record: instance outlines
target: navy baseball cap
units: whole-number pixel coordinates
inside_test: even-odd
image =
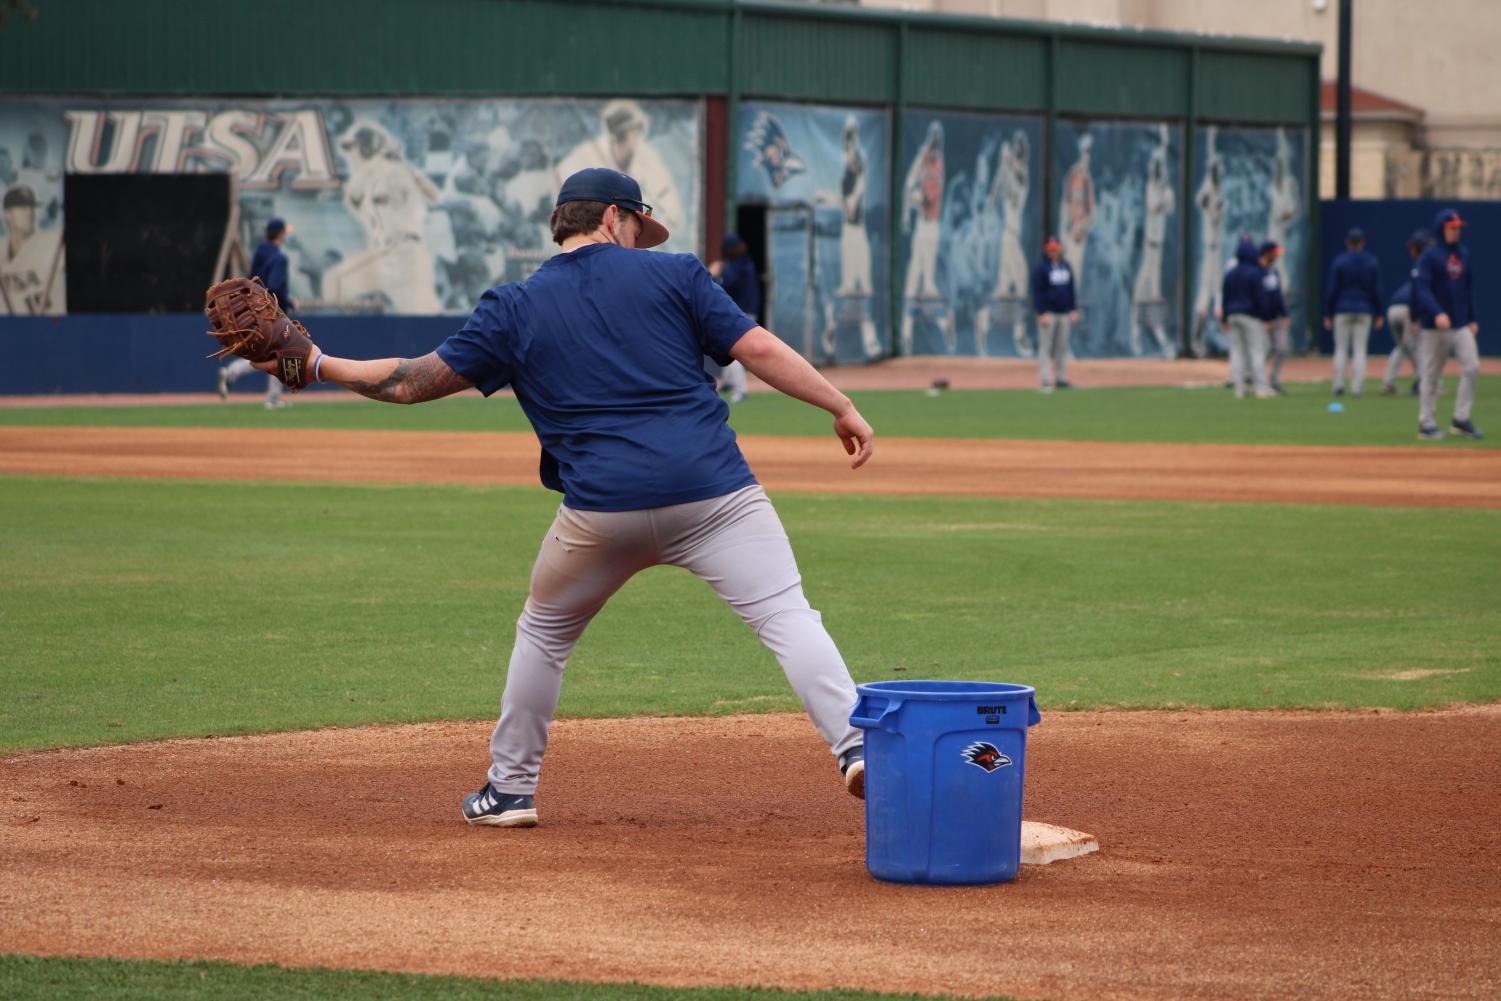
[[[1346,242],[1365,242],[1365,235],[1363,231],[1360,227],[1353,227],[1348,230],[1346,237]]]
[[[727,252],[736,248],[743,242],[738,233],[732,231],[724,234],[721,243],[721,250]]]
[[[274,217],[267,222],[265,233],[268,239],[274,239],[284,233],[290,233],[294,231],[292,227],[287,224],[285,220],[279,217]]]
[[[1463,226],[1467,225],[1456,210],[1452,209],[1447,209],[1440,213],[1437,222],[1439,226],[1444,226],[1452,224]]]
[[[1269,253],[1274,253],[1280,256],[1284,251],[1280,244],[1275,241],[1269,240],[1262,243],[1259,248],[1259,254],[1263,256]]]
[[[555,205],[578,201],[588,201],[612,204],[635,213],[642,224],[641,236],[636,241],[636,248],[647,249],[664,243],[669,237],[668,229],[652,217],[653,208],[642,200],[640,187],[637,181],[623,173],[605,167],[594,167],[577,171],[565,180],[559,192]]]

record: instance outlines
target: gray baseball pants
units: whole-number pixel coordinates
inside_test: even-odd
[[[1267,324],[1269,343],[1269,381],[1272,386],[1280,386],[1282,369],[1286,358],[1292,351],[1292,339],[1289,324],[1284,317]]]
[[[491,740],[490,784],[502,794],[534,794],[568,658],[586,626],[620,587],[639,571],[662,564],[684,568],[710,585],[773,652],[821,736],[836,756],[862,742],[861,732],[848,724],[857,691],[841,655],[803,593],[800,575],[788,538],[768,497],[758,484],[726,495],[692,503],[626,512],[589,512],[562,506],[544,540],[532,573],[529,597],[518,621],[499,718]]]
[[[1345,388],[1348,380],[1350,390],[1353,396],[1362,396],[1367,369],[1367,351],[1372,318],[1368,313],[1339,313],[1334,316],[1333,330],[1335,346],[1333,380],[1333,390],[1337,392]]]
[[[1230,367],[1231,380],[1238,395],[1243,393],[1247,381],[1251,381],[1256,392],[1263,395],[1268,392],[1267,371],[1268,332],[1266,322],[1247,314],[1231,314],[1228,318],[1229,325]]]
[[[1051,318],[1049,323],[1038,322],[1039,335],[1037,352],[1041,385],[1046,388],[1066,380],[1066,368],[1069,352],[1069,339],[1071,332],[1071,323],[1068,313],[1043,314]]]
[[[1453,411],[1453,420],[1468,421],[1478,382],[1480,363],[1475,336],[1468,326],[1450,330],[1422,329],[1419,333],[1419,354],[1421,378],[1419,426],[1436,426],[1436,400],[1444,366],[1451,352],[1460,363],[1460,379]]]
[[[226,366],[226,378],[227,384],[232,386],[240,377],[252,374],[257,372],[250,360],[237,357]],[[268,383],[267,402],[279,401],[283,394],[283,385],[275,375],[267,374]]]
[[[1387,325],[1395,344],[1389,356],[1383,382],[1385,387],[1395,387],[1400,370],[1401,359],[1405,355],[1412,365],[1416,376],[1421,379],[1421,365],[1418,348],[1417,332],[1411,323],[1409,306],[1400,304],[1389,306],[1387,313]]]

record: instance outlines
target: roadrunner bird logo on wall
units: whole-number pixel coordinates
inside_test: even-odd
[[[765,171],[774,188],[779,188],[789,179],[804,172],[807,168],[802,158],[794,152],[782,123],[776,116],[764,111],[759,113],[748,131],[744,142],[745,148],[754,154],[754,163]]]
[[[999,751],[994,745],[987,742],[976,742],[965,747],[961,753],[965,761],[988,772],[992,772],[998,769],[1013,764],[1012,759]]]

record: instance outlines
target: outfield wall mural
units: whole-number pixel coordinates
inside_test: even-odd
[[[1307,193],[1300,182],[1307,165],[1307,132],[1300,128],[1232,128],[1204,126],[1194,135],[1196,175],[1192,180],[1193,204],[1190,228],[1191,350],[1198,356],[1227,349],[1216,318],[1224,272],[1232,265],[1236,243],[1243,234],[1259,243],[1273,239],[1286,249],[1279,265],[1296,349],[1307,348],[1306,308],[1308,297],[1305,280],[1309,237]]]
[[[747,101],[738,109],[739,139],[735,145],[737,203],[765,206],[764,260],[759,261],[767,280],[766,317],[770,329],[815,362],[856,363],[889,354],[889,164],[890,126],[885,110]]]
[[[1040,250],[1043,188],[1041,123],[1039,118],[911,110],[903,119],[900,221],[903,282],[899,340],[903,354],[934,354],[1032,356],[1028,274]]]
[[[1180,343],[1181,255],[1179,187],[1181,183],[1182,135],[1178,124],[1062,121],[1057,123],[1053,155],[1057,234],[1074,271],[1081,317],[1071,337],[1072,352],[1079,357],[1143,356],[1176,357]]]
[[[491,285],[523,278],[554,252],[547,223],[560,178],[584,166],[611,165],[638,178],[644,197],[673,234],[666,251],[701,251],[702,105],[689,100],[468,99],[464,100],[162,101],[32,100],[0,103],[0,186],[6,206],[0,233],[0,314],[34,315],[66,312],[64,175],[232,173],[238,180],[239,236],[252,251],[268,219],[281,215],[296,231],[287,239],[293,298],[334,310],[371,309],[400,314],[465,313]]]

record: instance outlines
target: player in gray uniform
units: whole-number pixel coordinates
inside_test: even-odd
[[[1466,225],[1455,209],[1445,209],[1436,216],[1432,229],[1439,237],[1419,258],[1411,299],[1412,321],[1419,329],[1421,371],[1419,423],[1418,437],[1422,440],[1439,440],[1445,435],[1436,425],[1436,400],[1445,362],[1452,353],[1460,365],[1460,376],[1449,433],[1476,439],[1484,437],[1469,418],[1478,385],[1480,364],[1476,340],[1479,328],[1475,307],[1474,280],[1469,251],[1461,241],[1462,227]]]
[[[1390,300],[1387,311],[1387,325],[1395,344],[1390,354],[1381,389],[1382,395],[1395,395],[1402,357],[1407,358],[1413,370],[1414,381],[1411,387],[1411,395],[1419,396],[1421,377],[1418,334],[1411,321],[1410,307],[1413,281],[1417,276],[1417,261],[1432,239],[1427,230],[1419,229],[1407,240],[1407,250],[1414,263],[1407,281],[1398,288]]]
[[[435,399],[475,386],[487,395],[509,385],[539,436],[543,484],[565,495],[532,570],[529,597],[518,621],[485,787],[463,800],[462,816],[470,824],[525,828],[538,823],[534,795],[566,663],[583,630],[614,593],[639,571],[655,565],[681,566],[711,585],[774,654],[841,769],[848,791],[864,797],[862,733],[848,724],[857,693],[845,663],[803,591],[796,560],[774,507],[751,473],[726,422],[728,410],[701,364],[706,353],[722,365],[736,359],[770,386],[831,413],[834,430],[858,469],[872,454],[874,433],[852,403],[796,352],[741,311],[694,256],[644,252],[668,239],[633,179],[609,168],[586,168],[564,181],[551,219],[553,237],[562,249],[525,282],[490,289],[461,330],[424,358],[357,361],[314,352],[309,361],[316,380],[335,382],[373,399],[404,404]]]

